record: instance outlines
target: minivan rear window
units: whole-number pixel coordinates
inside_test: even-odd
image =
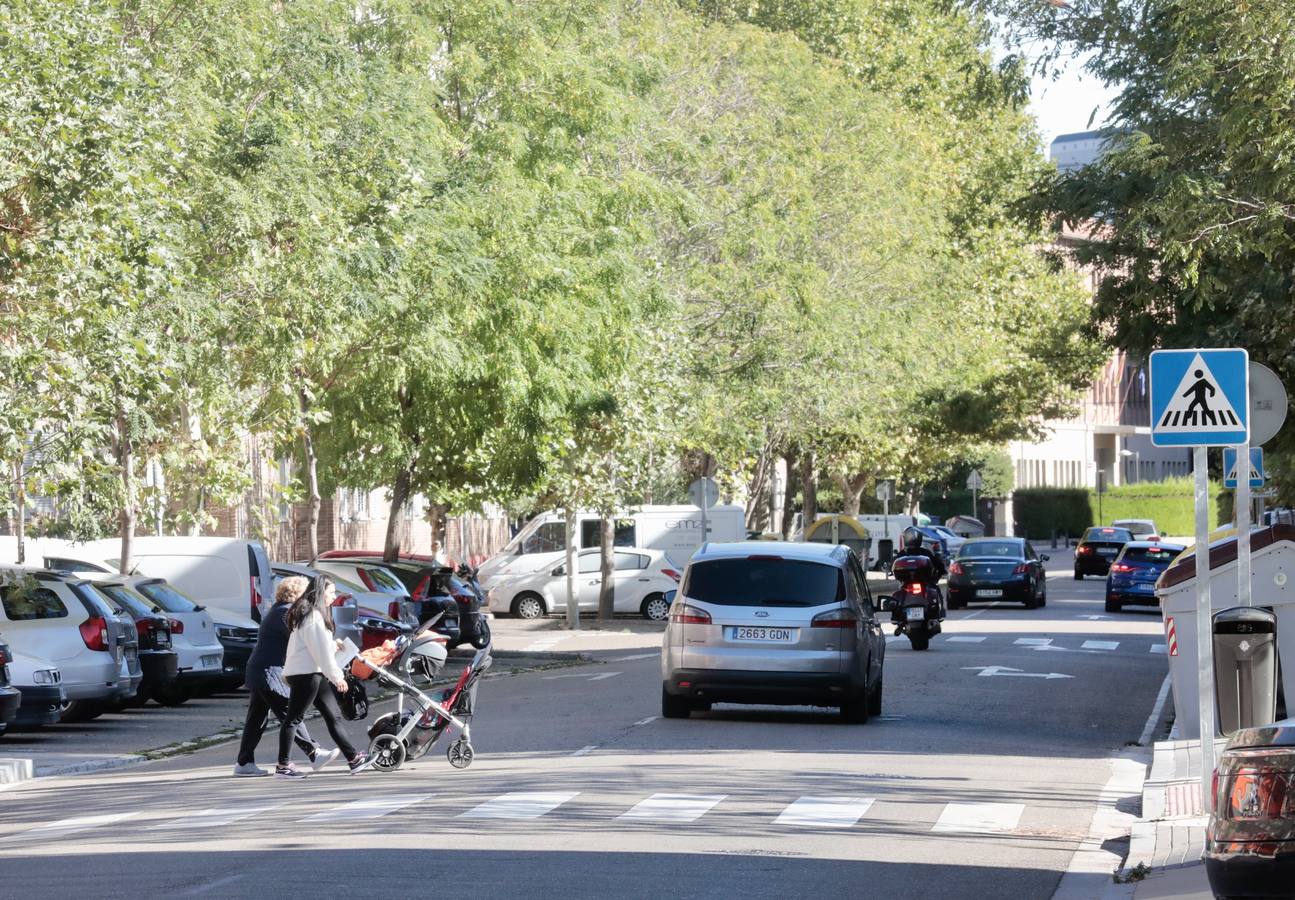
[[[367,575],[373,591],[401,596],[407,596],[409,592],[405,585],[387,570],[382,568],[373,568],[360,566],[357,570],[363,575]]]
[[[137,585],[136,591],[152,602],[161,610],[173,613],[184,613],[196,611],[198,605],[165,582],[145,582]]]
[[[682,594],[689,599],[717,605],[807,607],[823,605],[844,600],[845,592],[842,572],[838,567],[807,561],[770,558],[719,559],[692,563]]]
[[[1092,527],[1087,530],[1083,537],[1083,542],[1127,542],[1133,539],[1131,532],[1124,528],[1108,527]]]
[[[1169,549],[1162,547],[1148,547],[1146,548],[1129,548],[1125,550],[1122,561],[1141,561],[1168,564],[1172,562],[1182,550],[1176,549]]]

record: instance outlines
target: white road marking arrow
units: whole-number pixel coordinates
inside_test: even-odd
[[[1098,615],[1095,614],[1091,615],[1082,615],[1077,618],[1091,620],[1104,620],[1110,617],[1103,615]]]
[[[1070,675],[1058,673],[1028,673],[1014,668],[994,665],[994,666],[962,667],[964,670],[977,671],[979,677],[1003,676],[1041,678],[1050,680],[1055,679],[1066,679],[1075,677]]]
[[[1103,651],[1088,649],[1080,649],[1070,648],[1048,645],[1040,645],[1027,648],[1033,651],[1045,651],[1094,654],[1105,652]]]

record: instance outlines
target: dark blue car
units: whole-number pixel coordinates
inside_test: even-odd
[[[1133,541],[1125,544],[1121,552],[1111,564],[1107,578],[1105,608],[1107,612],[1119,612],[1125,604],[1157,605],[1155,584],[1159,576],[1185,548],[1180,545],[1143,541]]]

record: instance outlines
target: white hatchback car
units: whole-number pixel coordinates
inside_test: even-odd
[[[614,612],[619,613],[636,613],[655,621],[663,621],[668,614],[669,606],[665,593],[677,589],[681,570],[663,551],[639,548],[618,548],[614,552]],[[563,562],[530,573],[499,578],[491,587],[489,605],[493,613],[509,613],[520,618],[533,619],[566,607],[566,568]],[[593,548],[578,552],[576,586],[579,596],[579,606],[582,611],[596,611],[602,586],[600,549]]]

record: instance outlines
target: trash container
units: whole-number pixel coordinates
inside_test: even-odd
[[[1276,633],[1276,616],[1269,610],[1253,607],[1233,607],[1213,615],[1213,647],[1218,729],[1224,734],[1231,734],[1243,728],[1272,723],[1276,718],[1277,672]]]

